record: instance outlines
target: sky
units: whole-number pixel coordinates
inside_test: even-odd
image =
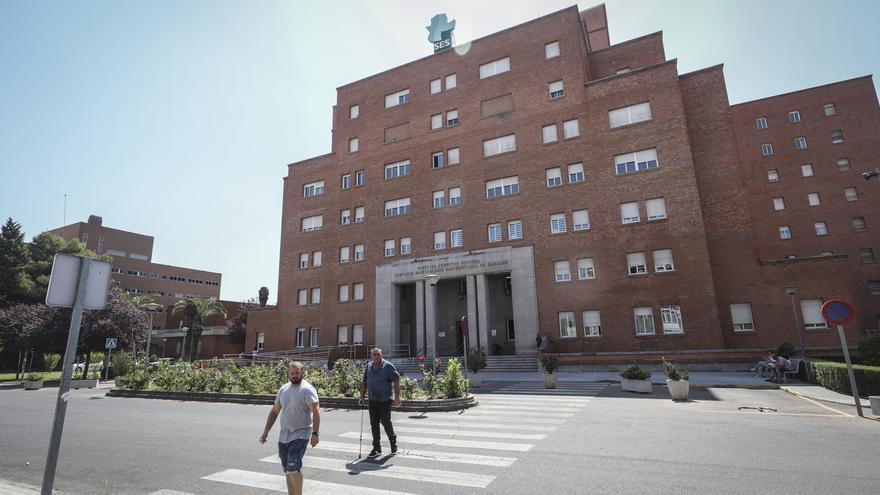
[[[287,164],[329,152],[335,88],[432,53],[425,28],[433,15],[443,12],[456,21],[455,39],[458,45],[575,4],[571,0],[383,1],[115,0],[62,1],[1,0],[0,15],[0,216],[21,222],[27,237],[64,225],[66,200],[66,223],[85,221],[91,213],[102,216],[106,226],[155,236],[153,262],[223,273],[221,299],[239,300],[255,297],[260,286],[268,286],[272,303],[277,289],[281,219],[282,183]],[[876,25],[880,24],[880,1],[749,0],[607,0],[611,44],[663,30],[667,59],[677,58],[680,74],[723,63],[730,101],[736,103],[880,72]],[[603,2],[591,0],[578,3],[581,10]]]

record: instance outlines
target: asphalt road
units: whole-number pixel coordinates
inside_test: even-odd
[[[482,389],[480,406],[462,413],[393,413],[403,455],[356,461],[361,416],[359,411],[324,410],[320,445],[306,454],[306,493],[333,495],[337,493],[375,495],[392,491],[415,494],[650,493],[812,494],[847,493],[880,494],[880,475],[875,454],[880,443],[880,421],[852,417],[855,408],[826,408],[778,390],[692,389],[689,403],[673,403],[662,386],[649,396],[621,392],[617,385],[565,383],[552,395],[534,384],[499,384]],[[269,407],[104,397],[104,391],[82,390],[71,393],[55,487],[69,495],[120,494],[252,495],[273,493],[282,486],[280,465],[274,462],[277,427],[266,446],[257,442]],[[57,389],[0,391],[0,479],[40,485]],[[739,407],[765,407],[765,412]],[[366,439],[363,454],[370,449]]]

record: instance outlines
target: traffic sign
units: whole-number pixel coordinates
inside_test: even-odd
[[[829,323],[837,325],[845,325],[851,321],[855,316],[855,310],[851,304],[841,300],[830,300],[825,302],[821,311],[823,316]]]
[[[108,349],[116,349],[117,347],[117,339],[115,338],[107,338],[106,341],[105,348]]]

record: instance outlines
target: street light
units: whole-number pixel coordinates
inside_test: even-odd
[[[802,358],[804,359],[808,381],[811,382],[809,364],[806,360],[805,347],[804,341],[798,316],[795,301],[795,295],[797,288],[796,286],[789,286],[784,288],[786,294],[790,296],[796,326],[796,330],[799,338]]]
[[[145,364],[149,364],[150,354],[150,350],[151,336],[153,329],[153,313],[162,307],[162,305],[155,303],[149,303],[145,305],[146,312],[147,311],[150,317],[149,324],[149,328],[147,334],[146,348],[145,359]]]
[[[435,327],[433,331],[433,363],[436,364],[436,359],[438,356],[437,340],[436,317],[436,298],[434,298],[434,313]],[[425,282],[432,287],[435,287],[439,280],[438,276],[434,274],[430,274],[425,277]],[[425,307],[423,311],[423,316],[425,328],[427,331],[427,319],[426,306],[427,290],[424,290],[423,301],[425,303]]]

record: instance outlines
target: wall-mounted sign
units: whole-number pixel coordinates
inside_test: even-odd
[[[429,31],[428,41],[432,43],[434,47],[434,53],[436,53],[453,47],[453,32],[456,22],[456,20],[448,21],[446,14],[439,14],[432,17],[430,25],[425,28]]]

